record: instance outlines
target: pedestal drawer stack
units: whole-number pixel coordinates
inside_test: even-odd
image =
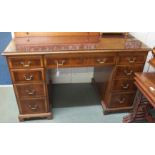
[[[26,118],[33,117],[46,117],[51,118],[51,112],[49,112],[49,105],[47,88],[46,81],[45,71],[43,63],[43,59],[42,56],[14,56],[16,57],[11,56],[7,58],[11,75],[14,88],[16,97],[18,104],[20,114],[19,116],[19,120],[22,121]]]
[[[132,109],[134,97],[135,97],[136,88],[134,84],[134,73],[137,72],[142,72],[146,58],[147,54],[147,52],[143,52],[139,53],[133,52],[132,53],[128,52],[128,54],[123,54],[119,53],[118,56],[115,68],[111,77],[110,83],[105,96],[105,101],[104,99],[107,109],[106,107],[106,112],[127,110]]]

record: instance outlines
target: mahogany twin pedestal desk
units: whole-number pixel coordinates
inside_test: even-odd
[[[142,72],[147,55],[151,49],[146,46],[141,42],[132,36],[131,35],[115,34],[104,34],[98,38],[97,33],[89,33],[90,36],[86,36],[85,33],[77,35],[79,33],[72,33],[72,36],[64,36],[58,35],[52,36],[53,33],[47,33],[19,32],[15,33],[15,37],[9,44],[3,53],[7,60],[18,105],[19,109],[19,120],[22,121],[27,118],[38,117],[43,117],[52,118],[52,104],[49,99],[48,83],[49,85],[47,70],[51,69],[73,67],[94,67],[94,74],[93,81],[98,89],[101,98],[101,102],[104,113],[127,111],[131,110],[133,107],[133,101],[135,96],[136,90],[133,77],[135,72]]]

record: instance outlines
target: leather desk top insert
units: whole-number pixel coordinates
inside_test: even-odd
[[[51,110],[52,104],[49,100],[49,93],[48,86],[51,81],[49,81],[46,73],[46,69],[74,67],[86,67],[90,66],[94,67],[94,75],[92,81],[97,88],[101,98],[101,103],[103,108],[104,114],[114,112],[127,111],[133,109],[133,102],[136,91],[134,84],[134,72],[141,72],[143,69],[147,54],[151,49],[135,38],[133,36],[120,34],[121,35],[106,34],[100,35],[100,33],[95,32],[69,33],[65,33],[21,32],[16,32],[15,37],[9,44],[2,55],[6,56],[18,105],[19,109],[19,120],[22,121],[27,118],[36,117],[44,117],[51,118],[52,114]]]

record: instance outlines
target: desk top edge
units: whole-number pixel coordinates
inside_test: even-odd
[[[131,35],[128,35],[130,36],[123,38],[125,37],[116,37],[110,36],[112,37],[106,37],[106,36],[101,38],[99,42],[95,44],[95,48],[93,49],[88,49],[70,50],[66,50],[46,51],[32,51],[34,52],[26,51],[19,51],[16,49],[16,45],[14,39],[12,39],[2,54],[2,55],[6,56],[13,55],[42,55],[49,54],[53,54],[73,53],[93,53],[100,52],[98,53],[107,52],[124,52],[128,51],[129,52],[151,51],[153,50],[146,45]],[[132,43],[135,44],[135,41],[139,41],[137,42],[141,44],[140,45],[139,47],[134,47],[132,44]],[[127,45],[129,42],[129,47],[126,47],[126,43]],[[131,49],[130,47],[131,44]]]

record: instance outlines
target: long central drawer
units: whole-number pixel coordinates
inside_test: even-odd
[[[46,56],[44,57],[45,67],[49,68],[53,68],[60,67],[58,68],[69,67],[75,67],[82,66],[80,67],[89,66],[99,66],[110,65],[114,65],[115,63],[115,55],[107,54],[103,54],[87,55],[80,55],[80,54],[76,56],[72,55],[74,56],[68,54],[68,55],[64,56],[66,55],[58,56]]]

